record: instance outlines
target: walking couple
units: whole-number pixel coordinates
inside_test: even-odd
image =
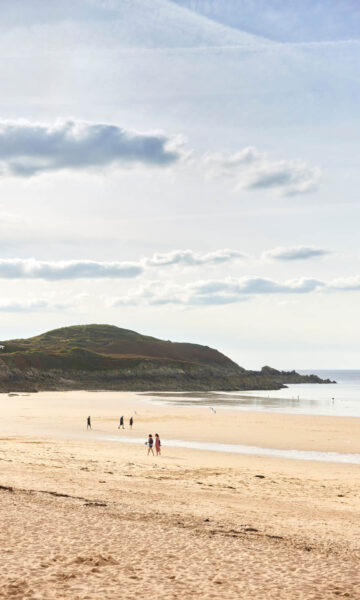
[[[151,452],[153,456],[154,454],[153,446],[155,445],[156,456],[162,455],[161,454],[161,443],[160,439],[159,434],[155,433],[155,441],[151,434],[150,433],[147,441],[146,444],[148,447],[148,456]]]

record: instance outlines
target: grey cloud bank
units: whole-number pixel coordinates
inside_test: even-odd
[[[210,177],[223,177],[234,181],[236,189],[274,189],[287,196],[312,192],[317,188],[321,175],[319,167],[311,167],[301,160],[271,160],[264,154],[259,152],[255,147],[250,146],[232,154],[220,153],[207,154],[203,160],[205,170]]]
[[[145,257],[137,261],[102,261],[86,260],[42,261],[34,258],[26,259],[16,258],[0,259],[0,279],[40,279],[52,281],[60,280],[91,279],[135,278],[153,269],[165,269],[173,267],[191,268],[198,267],[214,267],[240,260],[248,260],[249,256],[237,250],[225,249],[220,249],[207,253],[196,252],[188,249],[171,251],[164,253],[156,253],[150,257]],[[327,250],[311,247],[301,246],[297,247],[280,247],[263,253],[262,259],[282,260],[288,261],[313,258],[331,253]],[[246,286],[263,286],[263,289],[269,289],[271,280],[259,278],[247,278]],[[212,281],[203,285],[218,286],[219,282]],[[351,285],[356,285],[356,280],[351,280]],[[235,292],[239,291],[239,283],[237,283]],[[272,284],[272,292],[277,291]],[[249,289],[248,293],[258,293]],[[245,280],[240,284],[245,287]]]
[[[123,262],[111,262],[81,261],[60,261],[56,262],[42,261],[38,261],[34,259],[2,259],[0,262],[0,277],[11,279],[40,279],[55,280],[68,279],[91,278],[129,278],[138,276],[143,272],[143,268],[139,263]]]
[[[134,165],[165,167],[178,163],[187,156],[183,148],[183,141],[180,136],[168,136],[161,132],[145,133],[122,128],[113,124],[84,122],[75,120],[59,121],[52,124],[33,123],[21,120],[0,122],[0,176],[29,177],[45,172],[67,170],[102,169],[108,167],[119,168]],[[321,173],[319,167],[311,167],[301,160],[271,160],[255,148],[250,146],[232,154],[218,153],[207,154],[201,161],[207,175],[232,180],[236,189],[273,189],[285,195],[294,195],[314,191],[318,185]]]
[[[178,138],[172,138],[161,133],[142,133],[125,129],[115,125],[100,123],[89,123],[71,120],[56,123],[52,125],[31,123],[23,121],[11,122],[0,122],[0,174],[27,177],[43,172],[67,169],[76,170],[135,164],[163,167],[176,163],[181,157],[180,143]]]
[[[176,284],[165,284],[161,282],[150,282],[122,297],[114,298],[108,302],[111,306],[146,305],[159,306],[163,305],[186,306],[209,305],[223,305],[241,302],[256,296],[274,294],[307,294],[318,291],[331,292],[360,290],[360,275],[352,278],[324,281],[313,278],[303,278],[287,280],[283,282],[268,278],[256,277],[227,278],[216,280],[198,281],[181,286]]]
[[[313,258],[327,255],[332,253],[330,251],[325,249],[307,246],[297,246],[295,247],[278,247],[263,253],[263,258],[265,259],[286,261],[305,260]]]
[[[174,266],[192,267],[223,264],[246,256],[242,253],[234,250],[220,249],[209,253],[202,253],[189,250],[177,250],[166,253],[155,254],[151,257],[144,258],[137,262],[116,261],[106,262],[86,260],[54,261],[40,261],[33,258],[29,259],[14,258],[10,259],[0,259],[0,278],[9,279],[43,279],[47,280],[115,278],[131,278],[138,277],[148,268],[164,268]]]
[[[188,249],[179,249],[162,253],[156,253],[149,257],[144,257],[137,261],[111,261],[79,260],[45,261],[34,259],[8,258],[0,259],[0,279],[40,279],[52,281],[57,280],[131,278],[136,278],[154,269],[163,270],[179,267],[185,269],[200,267],[214,267],[228,264],[238,261],[247,261],[253,257],[242,252],[225,248],[205,253],[195,251]],[[308,260],[330,254],[329,250],[314,247],[302,246],[295,247],[279,247],[264,252],[261,257],[262,260],[272,260],[287,261]],[[239,292],[240,286],[250,288],[244,291],[250,293],[258,293],[260,285],[266,291],[276,292],[278,288],[269,279],[259,278],[246,278],[235,284],[233,279],[231,285],[237,287],[234,291]],[[202,285],[216,286],[223,285],[223,281],[219,282],[210,281]],[[352,278],[348,285],[356,286],[358,279]],[[228,280],[227,286],[231,286]],[[347,285],[343,282],[341,286]]]
[[[246,258],[245,254],[238,251],[227,249],[222,249],[203,254],[199,252],[195,252],[190,250],[177,250],[166,253],[155,253],[152,258],[144,259],[144,264],[148,266],[170,266],[174,265],[193,266],[213,265],[222,264],[233,260]]]

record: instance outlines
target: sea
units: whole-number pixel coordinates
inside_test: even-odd
[[[352,417],[360,417],[360,370],[327,370],[310,369],[297,371],[301,374],[314,374],[324,379],[329,379],[337,382],[329,384],[291,384],[280,390],[225,392],[196,393],[186,392],[148,394],[150,402],[158,404],[193,405],[208,406],[210,410],[227,409],[234,409],[248,411],[262,411],[278,413]]]
[[[315,374],[324,379],[328,379],[337,383],[323,384],[293,384],[280,390],[224,392],[151,392],[139,394],[149,402],[160,405],[185,405],[201,406],[216,413],[222,410],[262,411],[276,413],[349,417],[360,417],[360,370],[326,370],[311,369],[297,371],[302,374]],[[233,444],[166,439],[162,439],[164,446],[240,454],[275,457],[290,459],[353,464],[360,465],[360,454],[305,450],[268,448],[238,444]],[[121,436],[102,436],[97,439],[127,443],[143,443],[142,438],[133,438]]]

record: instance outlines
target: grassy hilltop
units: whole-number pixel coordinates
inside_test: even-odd
[[[294,371],[288,373],[265,367],[260,371],[248,371],[214,349],[201,345],[166,341],[109,325],[94,324],[66,327],[53,330],[31,338],[2,341],[6,349],[0,353],[0,391],[83,389],[156,390],[214,390],[277,389],[290,382],[323,382],[315,376],[302,377]]]

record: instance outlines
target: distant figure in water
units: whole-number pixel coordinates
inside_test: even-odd
[[[129,420],[129,424],[131,430],[132,429],[133,423],[133,417],[131,416]]]
[[[152,435],[153,434],[149,434],[149,435],[148,439],[146,443],[148,446],[148,451],[147,455],[151,454],[149,453],[151,452],[154,457],[154,454],[153,447],[154,441]]]
[[[87,429],[90,429],[88,428],[92,429],[91,424],[91,418],[89,415],[87,418]]]
[[[120,418],[120,422],[118,428],[123,428],[124,430],[124,418],[122,415]]]
[[[159,434],[156,433],[155,436],[155,444],[156,456],[162,455],[161,454],[161,443],[160,439]]]

